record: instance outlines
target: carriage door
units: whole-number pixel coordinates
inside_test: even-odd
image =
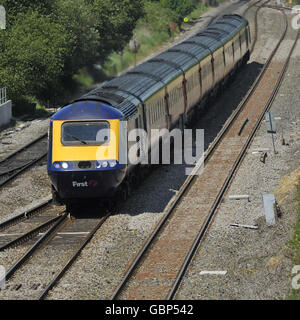
[[[144,125],[143,118],[141,114],[139,114],[137,118],[135,120],[135,129],[141,129],[140,133],[143,135],[141,136],[138,135],[136,138],[137,148],[137,158],[141,158],[139,157],[143,156],[143,151],[146,152],[147,148],[147,146],[144,135],[145,130]]]
[[[137,149],[137,155],[136,153],[137,158],[139,158],[141,153],[141,149],[140,140],[141,142],[140,136],[137,135],[136,137]],[[138,116],[135,120],[135,129],[139,129],[140,127],[140,116]]]

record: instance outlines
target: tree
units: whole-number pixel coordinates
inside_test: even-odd
[[[53,15],[56,22],[63,26],[67,34],[70,52],[70,55],[65,62],[64,71],[64,75],[72,75],[78,71],[81,68],[95,62],[99,59],[100,36],[95,27],[96,23],[96,20],[92,10],[92,6],[84,0],[58,0]]]
[[[22,13],[17,14],[15,18],[16,23],[11,26],[10,29],[0,33],[0,87],[6,86],[10,97],[16,101],[25,96],[39,96],[44,89],[50,84],[54,84],[62,72],[66,58],[70,53],[68,38],[62,26],[51,21],[49,17],[41,16],[38,12]]]
[[[40,14],[47,15],[51,13],[53,8],[54,2],[56,1],[50,0],[42,0],[44,1],[36,0],[0,0],[0,4],[4,6],[6,10],[7,16],[8,26],[14,23],[18,13],[24,13],[30,11],[34,11],[32,10],[39,12]]]
[[[178,22],[179,26],[182,24],[184,17],[186,17],[189,13],[193,12],[192,11],[195,7],[195,1],[193,0],[160,0],[161,5],[166,8],[170,8],[171,9],[177,13],[178,17],[176,22]]]
[[[175,11],[169,8],[162,7],[158,0],[155,1],[147,1],[145,4],[145,16],[142,21],[141,19],[140,22],[142,24],[146,24],[150,26],[150,27],[153,31],[162,32],[169,32],[169,23],[171,23],[178,20],[178,16]]]
[[[92,1],[93,9],[96,19],[96,28],[99,33],[101,42],[100,53],[101,55],[100,60],[102,63],[111,51],[117,52],[122,50],[133,36],[133,32],[138,20],[144,16],[143,3],[141,0],[96,0]]]
[[[4,6],[7,12],[7,29],[0,32],[0,86],[7,86],[10,97],[16,102],[23,99],[46,101],[54,96],[64,97],[69,86],[73,89],[72,77],[82,68],[97,62],[102,63],[112,51],[119,51],[128,43],[139,18],[143,16],[143,2],[139,0],[34,0],[0,0],[0,4]]]

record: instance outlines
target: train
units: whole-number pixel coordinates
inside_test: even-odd
[[[215,97],[230,80],[236,71],[249,60],[251,40],[249,22],[243,17],[236,14],[222,15],[195,35],[133,68],[122,75],[102,84],[89,92],[65,105],[51,117],[49,131],[48,174],[51,181],[53,199],[56,203],[69,205],[80,200],[91,200],[112,199],[118,194],[124,199],[129,192],[130,184],[137,175],[138,169],[141,165],[138,161],[129,163],[122,158],[135,141],[128,141],[128,132],[133,129],[142,129],[149,133],[152,129],[171,129],[188,125],[204,106],[209,107]],[[150,140],[145,149],[151,150],[158,142]]]

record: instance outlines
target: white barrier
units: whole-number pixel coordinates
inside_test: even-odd
[[[11,100],[9,100],[3,104],[0,105],[0,127],[9,123],[11,123],[10,122],[12,118],[12,104]]]

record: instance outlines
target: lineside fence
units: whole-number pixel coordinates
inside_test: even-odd
[[[12,104],[10,100],[8,100],[7,95],[7,91],[5,87],[4,88],[0,88],[0,127],[10,123],[10,122],[12,118]]]
[[[0,105],[4,104],[7,100],[7,91],[5,87],[4,88],[0,88]]]

